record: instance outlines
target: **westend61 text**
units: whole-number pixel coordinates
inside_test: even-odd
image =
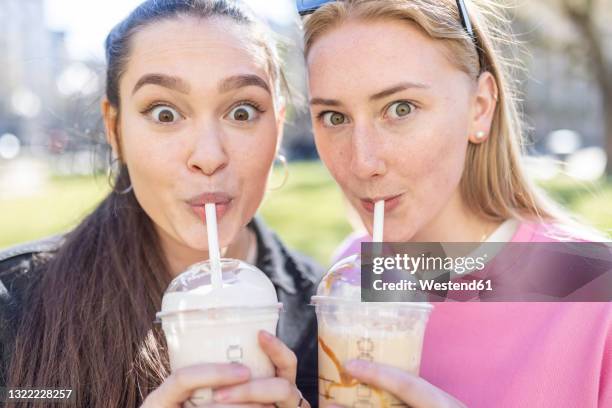
[[[467,282],[437,282],[433,280],[420,280],[416,282],[414,281],[403,280],[396,282],[384,282],[381,280],[375,280],[373,283],[374,290],[381,291],[414,291],[418,290],[423,291],[493,291],[491,280],[482,280]]]

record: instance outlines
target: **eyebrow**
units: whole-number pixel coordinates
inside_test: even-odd
[[[402,91],[409,89],[427,89],[431,87],[427,85],[420,83],[404,82],[381,91],[369,97],[370,101],[378,100]],[[340,101],[333,99],[328,99],[316,97],[310,100],[310,105],[316,105],[333,106],[335,107],[343,105]]]
[[[141,77],[137,82],[131,94],[135,94],[139,89],[148,84],[156,85],[160,86],[180,92],[186,94],[190,93],[190,88],[187,83],[180,78],[163,74],[153,73],[155,74],[147,74]]]
[[[319,105],[332,106],[336,107],[341,105],[341,102],[337,100],[332,99],[328,99],[315,97],[310,100],[310,105]]]
[[[246,74],[242,75],[237,75],[229,77],[225,79],[220,82],[218,88],[221,93],[225,93],[245,87],[252,86],[256,86],[261,88],[265,90],[266,92],[271,93],[270,89],[268,85],[265,80],[258,76],[253,74]]]
[[[370,96],[369,100],[372,101],[379,100],[399,92],[409,89],[428,89],[429,87],[427,84],[408,82],[404,82],[386,89],[379,92],[371,96]]]

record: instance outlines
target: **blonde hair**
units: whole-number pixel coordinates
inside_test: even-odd
[[[498,221],[513,218],[524,220],[552,222],[568,221],[568,217],[527,178],[521,166],[523,127],[517,101],[517,91],[512,80],[514,72],[517,68],[514,57],[504,58],[501,53],[507,48],[511,50],[516,43],[511,38],[510,21],[501,13],[500,6],[490,1],[471,1],[467,3],[476,39],[471,37],[462,26],[456,0],[344,0],[326,4],[309,16],[304,23],[306,58],[314,44],[320,37],[349,20],[374,21],[386,20],[401,21],[415,25],[430,37],[444,42],[447,50],[452,56],[451,61],[476,81],[482,72],[488,71],[494,76],[498,90],[497,103],[488,140],[481,144],[469,144],[464,170],[460,184],[460,190],[466,205],[483,218]]]

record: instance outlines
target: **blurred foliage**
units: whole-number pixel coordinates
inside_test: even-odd
[[[549,181],[539,183],[553,199],[558,202],[566,208],[581,221],[605,232],[608,236],[612,236],[612,177],[604,178],[594,182],[581,182],[566,176],[562,176]]]
[[[4,199],[0,199],[0,248],[68,230],[74,226],[85,216],[93,210],[99,201],[105,196],[109,188],[103,175],[94,177],[54,177],[35,195]]]
[[[265,197],[260,213],[272,228],[291,246],[315,258],[324,265],[328,265],[332,252],[351,230],[347,217],[346,205],[339,190],[322,164],[318,162],[290,163],[290,177],[282,188],[269,192]],[[79,222],[103,197],[109,190],[105,176],[94,177],[72,177],[52,178],[45,188],[35,196],[21,197],[0,200],[0,248],[67,230]],[[580,183],[568,178],[559,178],[541,185],[556,199],[587,222],[608,232],[612,231],[612,179],[603,180],[593,183]],[[282,180],[282,170],[277,169],[270,183],[271,187],[278,186]]]

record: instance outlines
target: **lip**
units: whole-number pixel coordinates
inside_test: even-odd
[[[199,220],[201,220],[206,224],[205,204],[211,203],[215,204],[215,207],[217,220],[221,219],[228,211],[231,207],[234,198],[229,194],[222,192],[206,192],[193,197],[185,202],[191,207],[193,212],[197,215]]]
[[[385,204],[384,209],[385,207],[385,213],[389,212],[396,208],[400,204],[400,199],[403,194],[396,195],[382,197],[372,198],[363,198],[359,200],[362,206],[367,212],[372,213],[374,212],[375,203],[379,201],[384,200]]]

